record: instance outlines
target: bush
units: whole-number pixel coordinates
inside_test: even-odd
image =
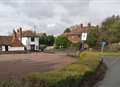
[[[42,43],[39,47],[40,50],[43,51],[44,51],[44,50],[47,46],[43,44]]]
[[[31,87],[31,84],[27,82],[20,81],[12,80],[9,80],[5,81],[0,81],[0,87]]]
[[[55,41],[55,48],[59,49],[60,48],[68,48],[70,45],[70,41],[66,38],[68,37],[62,36],[58,36]]]

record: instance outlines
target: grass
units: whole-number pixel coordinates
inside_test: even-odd
[[[101,52],[100,54],[103,56],[120,56],[120,52]]]

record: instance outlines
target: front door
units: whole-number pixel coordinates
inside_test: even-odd
[[[9,46],[5,45],[5,51],[8,51],[8,47]]]
[[[31,51],[35,51],[35,45],[31,45]]]

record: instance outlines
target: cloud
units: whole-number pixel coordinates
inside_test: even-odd
[[[20,26],[34,27],[34,25],[36,26],[36,30],[39,32],[46,32],[50,34],[59,34],[63,32],[65,28],[70,26],[74,24],[78,24],[82,23],[87,24],[87,22],[91,22],[94,24],[98,24],[105,18],[114,14],[120,14],[120,9],[119,11],[120,5],[120,1],[118,0],[78,0],[1,0],[0,3],[0,34],[5,34],[12,31],[13,28]]]

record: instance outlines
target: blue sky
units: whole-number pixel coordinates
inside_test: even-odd
[[[36,27],[36,31],[41,32],[46,32],[49,34],[55,34],[55,35],[59,34],[63,32],[65,28],[75,24],[79,24],[81,23],[86,24],[89,22],[91,22],[93,24],[100,24],[105,18],[113,15],[114,14],[119,15],[120,13],[120,1],[118,0],[0,0],[0,34],[7,34],[11,33],[13,29],[20,26],[24,27],[24,29],[32,29],[35,25]]]

